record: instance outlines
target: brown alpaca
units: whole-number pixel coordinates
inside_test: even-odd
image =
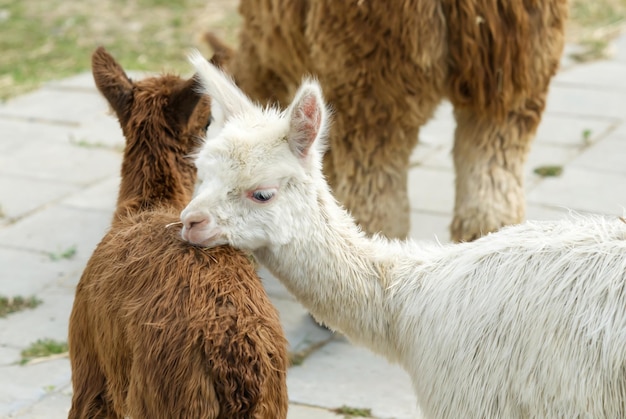
[[[324,161],[325,173],[336,197],[347,207],[367,232],[379,232],[392,237],[405,237],[409,230],[409,203],[407,193],[407,175],[411,151],[417,143],[419,128],[429,120],[442,99],[447,98],[453,105],[457,124],[453,153],[456,176],[456,199],[450,232],[454,241],[468,241],[506,225],[523,221],[525,210],[523,168],[529,148],[544,109],[549,83],[557,69],[564,42],[564,24],[567,14],[567,0],[428,0],[384,1],[352,0],[341,1],[241,0],[239,8],[243,21],[238,50],[229,67],[238,85],[255,100],[278,101],[285,107],[305,74],[317,76],[335,114],[329,138],[331,148]]]
[[[79,282],[70,321],[69,342],[74,394],[69,418],[279,418],[286,418],[288,401],[286,383],[287,345],[276,310],[266,294],[250,258],[227,245],[209,250],[190,246],[180,239],[179,214],[190,198],[195,180],[195,169],[189,157],[210,120],[210,102],[198,94],[196,81],[167,75],[134,82],[104,49],[98,48],[91,59],[96,84],[116,113],[126,138],[118,205],[111,228],[95,250]]]

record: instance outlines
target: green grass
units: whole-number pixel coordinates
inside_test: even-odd
[[[186,59],[190,47],[204,47],[199,37],[203,31],[210,29],[215,31],[226,40],[234,40],[233,32],[238,20],[232,18],[238,1],[194,0],[110,0],[106,1],[92,0],[69,1],[63,0],[0,0],[0,49],[2,56],[0,63],[0,100],[32,90],[47,81],[61,78],[90,70],[90,55],[99,44],[105,46],[126,69],[156,71],[168,71],[183,74],[189,73],[191,68]]]
[[[5,317],[9,314],[17,312],[28,309],[32,309],[36,307],[43,302],[37,298],[33,296],[26,298],[21,296],[9,297],[4,296],[0,296],[0,318]]]
[[[68,347],[66,342],[57,341],[52,339],[40,339],[21,352],[22,359],[19,363],[23,365],[33,360],[33,359],[46,357],[57,354],[62,354],[68,351]]]
[[[367,408],[355,408],[347,406],[343,406],[334,410],[335,413],[344,415],[347,417],[371,417],[371,409]]]
[[[562,166],[554,165],[547,165],[545,166],[541,166],[534,169],[534,173],[542,177],[557,177],[561,175],[563,171],[563,170]]]
[[[74,245],[75,246],[71,246],[64,250],[57,252],[52,252],[48,253],[49,256],[51,260],[56,261],[63,259],[70,259],[75,255],[77,251],[77,247]]]
[[[97,46],[104,45],[125,68],[152,72],[165,71],[187,74],[192,70],[185,57],[190,47],[197,47],[206,54],[210,52],[200,39],[203,31],[212,30],[233,46],[241,20],[236,10],[240,0],[82,0],[78,1],[56,0],[0,0],[0,101],[35,89],[45,82],[70,76],[90,69],[90,55]],[[577,54],[580,60],[595,59],[604,55],[608,39],[626,25],[626,0],[571,0],[568,27],[568,41],[583,44],[584,50]]]
[[[570,18],[568,24],[568,41],[581,45],[581,50],[571,54],[572,59],[582,62],[606,58],[608,54],[607,48],[611,39],[626,29],[626,0],[570,0]]]

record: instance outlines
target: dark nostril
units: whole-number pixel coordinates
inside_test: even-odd
[[[189,228],[200,227],[201,227],[207,224],[208,222],[208,220],[204,219],[205,220],[195,221],[191,221],[189,224]]]
[[[195,213],[197,214],[190,214],[182,219],[184,225],[187,229],[200,228],[205,226],[209,224],[209,217],[205,214],[201,214]]]

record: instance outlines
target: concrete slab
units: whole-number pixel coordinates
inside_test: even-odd
[[[391,364],[384,359],[363,348],[354,346],[341,339],[330,343],[312,355],[302,365],[289,368],[288,381],[290,400],[296,403],[303,403],[332,409],[344,406],[355,408],[370,408],[373,416],[379,418],[412,419],[419,418],[416,400],[409,377],[400,367]]]
[[[38,251],[31,251],[6,247],[2,246],[0,250],[0,294],[8,297],[23,296],[21,297],[37,296],[44,300],[43,293],[50,284],[55,284],[72,274],[83,269],[84,265],[83,261],[72,259],[66,259],[52,260],[50,256]]]
[[[108,106],[104,98],[95,90],[66,89],[62,90],[51,88],[43,88],[31,93],[7,101],[4,106],[0,108],[0,116],[9,117],[19,117],[27,120],[53,122],[79,125],[85,116],[100,112]]]
[[[616,173],[626,175],[626,135],[616,134],[612,133],[603,140],[592,146],[572,162],[570,166],[572,168],[591,169],[598,172]],[[616,190],[624,186],[615,185]],[[626,196],[624,196],[625,203],[626,205]]]
[[[52,142],[48,143],[34,141],[16,150],[7,151],[0,156],[0,172],[6,175],[20,176],[49,181],[58,181],[78,185],[87,185],[104,178],[117,175],[121,164],[121,153],[108,149],[104,150],[67,143]]]
[[[103,211],[108,213],[112,216],[115,209],[120,182],[120,176],[117,175],[94,183],[82,189],[80,193],[75,193],[60,201],[62,205],[75,208],[88,210],[90,209]]]
[[[530,191],[527,195],[527,202],[531,204],[542,204],[557,208],[565,208],[580,211],[586,211],[612,215],[621,215],[626,207],[626,196],[622,193],[625,177],[619,174],[598,172],[594,170],[579,168],[568,166],[560,177],[554,178],[547,178]]]
[[[42,304],[34,309],[14,313],[0,320],[0,341],[7,347],[23,350],[36,341],[42,339],[52,339],[62,342],[67,342],[68,320],[71,312],[74,295],[73,290],[59,289],[50,289],[38,296],[43,300]],[[18,362],[19,358],[13,361]]]
[[[572,116],[580,116],[610,119],[620,119],[624,117],[624,109],[626,109],[626,92],[606,90],[599,90],[555,83],[550,88],[550,93],[548,96],[546,110],[547,112],[568,114]]]
[[[49,180],[34,179],[22,176],[14,175],[5,175],[0,177],[0,207],[1,211],[0,224],[11,222],[24,216],[46,205],[60,200],[65,197],[82,190],[79,185]]]
[[[539,145],[550,145],[581,149],[595,142],[607,134],[616,123],[618,119],[601,118],[571,115],[547,112],[545,112],[536,134],[532,147]]]
[[[93,210],[84,210],[62,206],[53,206],[13,224],[0,229],[0,244],[7,248],[32,250],[46,254],[63,252],[70,248],[76,247],[75,259],[87,259],[110,225],[110,217],[109,212]]]
[[[447,214],[452,212],[454,203],[454,174],[447,170],[425,167],[414,167],[410,169],[408,179],[408,193],[412,210],[427,211],[433,213]]]
[[[5,366],[0,368],[0,403],[0,418],[21,417],[20,412],[39,402],[56,389],[68,387],[71,375],[68,358],[63,358],[26,366],[18,365]],[[50,410],[48,418],[63,418],[64,408],[61,412]]]
[[[71,390],[71,385],[66,386],[58,389],[47,389],[46,396],[39,400],[33,405],[19,412],[15,417],[19,417],[25,419],[61,419],[67,418],[71,404],[72,391]]]
[[[613,90],[617,90],[626,92],[626,79],[624,76],[626,73],[626,63],[611,61],[603,61],[605,60],[580,64],[566,71],[561,72],[555,76],[554,83],[563,84],[571,84],[580,87],[589,87]]]
[[[413,210],[411,212],[411,226],[409,236],[415,240],[425,240],[430,241],[435,240],[441,242],[449,242],[449,226],[452,220],[451,207],[449,214],[430,213],[425,211]]]

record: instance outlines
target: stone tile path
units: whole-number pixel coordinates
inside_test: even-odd
[[[49,338],[65,341],[75,285],[89,256],[108,227],[116,197],[123,139],[115,119],[107,113],[107,106],[94,87],[90,73],[48,84],[39,90],[0,105],[0,296],[35,295],[44,302],[37,308],[0,318],[0,418],[65,418],[71,401],[70,367],[66,355],[19,366],[20,352],[38,339]],[[527,214],[529,219],[549,219],[563,216],[569,209],[622,215],[626,206],[626,35],[615,41],[613,59],[578,65],[564,59],[563,68],[552,84],[547,107],[527,164]],[[375,418],[411,418],[420,417],[408,376],[399,367],[316,326],[298,303],[269,275],[263,274],[268,290],[281,315],[293,351],[305,350],[319,342],[329,341],[299,364],[290,368],[288,379],[291,402],[289,419],[340,418],[330,410],[340,407],[370,408]],[[450,154],[454,124],[450,106],[444,104],[421,134],[420,142],[413,155],[410,179],[413,238],[447,241],[453,201],[453,175]],[[546,164],[563,166],[562,176],[542,179],[532,169]],[[73,258],[55,260],[51,256],[75,249]]]

